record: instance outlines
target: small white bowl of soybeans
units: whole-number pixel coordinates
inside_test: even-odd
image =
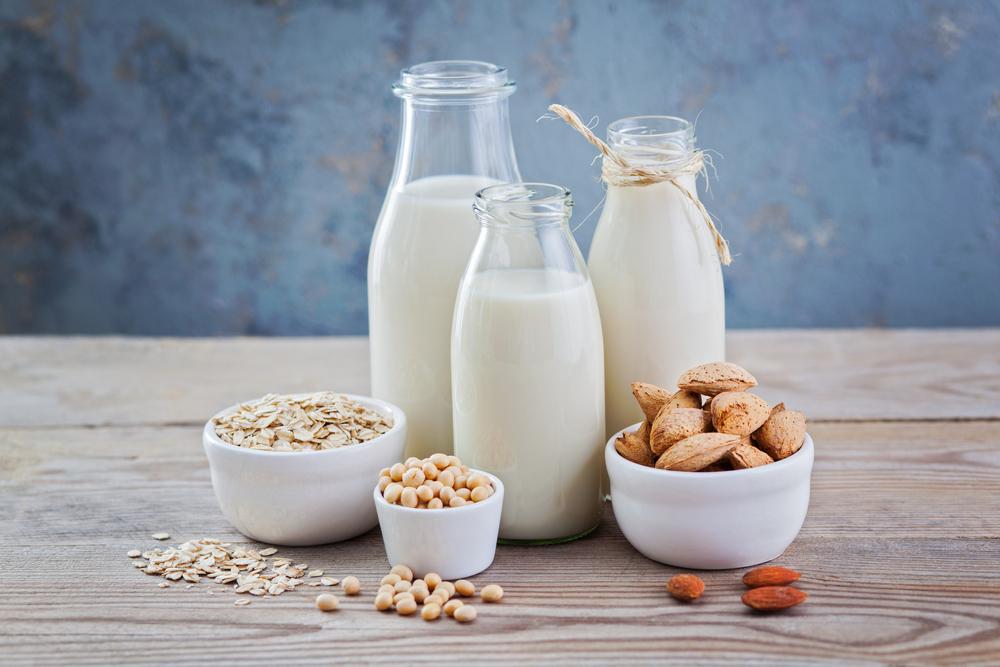
[[[486,570],[494,559],[500,523],[504,491],[503,483],[494,475],[465,467],[457,457],[436,454],[426,459],[411,458],[381,471],[379,483],[374,490],[374,499],[387,557],[391,566],[406,565],[419,577],[432,571],[447,580],[469,577]]]

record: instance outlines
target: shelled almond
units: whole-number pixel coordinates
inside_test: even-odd
[[[806,430],[806,418],[802,412],[786,410],[783,403],[772,408],[765,400],[747,390],[757,386],[757,380],[739,365],[716,361],[684,372],[678,380],[679,391],[673,393],[651,384],[639,382],[632,383],[633,392],[646,418],[635,433],[625,432],[616,440],[615,447],[621,456],[640,465],[668,470],[704,472],[745,469],[769,464],[792,455],[802,447]]]

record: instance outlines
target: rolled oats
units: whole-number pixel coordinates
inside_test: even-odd
[[[252,450],[291,452],[328,450],[365,442],[385,433],[393,427],[392,415],[382,415],[341,394],[330,392],[316,392],[302,395],[281,395],[269,394],[258,400],[240,405],[234,410],[213,419],[216,434],[223,442]]]

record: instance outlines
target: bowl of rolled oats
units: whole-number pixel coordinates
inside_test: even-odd
[[[316,392],[308,394],[274,395],[230,407],[206,422],[202,441],[209,462],[214,493],[226,518],[244,535],[261,542],[289,546],[307,546],[337,542],[361,535],[379,524],[370,489],[378,483],[381,470],[402,459],[407,435],[407,418],[397,406],[373,398],[329,392]]]

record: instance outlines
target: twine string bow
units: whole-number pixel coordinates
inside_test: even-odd
[[[651,165],[633,164],[622,154],[609,146],[592,132],[573,111],[561,105],[553,104],[549,109],[586,137],[588,141],[599,149],[604,157],[602,167],[602,178],[608,185],[625,186],[645,186],[668,181],[688,198],[701,214],[711,232],[723,264],[728,266],[732,261],[728,243],[718,231],[711,217],[702,203],[689,190],[679,183],[678,179],[687,176],[696,176],[704,170],[705,158],[700,150],[677,152],[678,159],[667,165]]]

